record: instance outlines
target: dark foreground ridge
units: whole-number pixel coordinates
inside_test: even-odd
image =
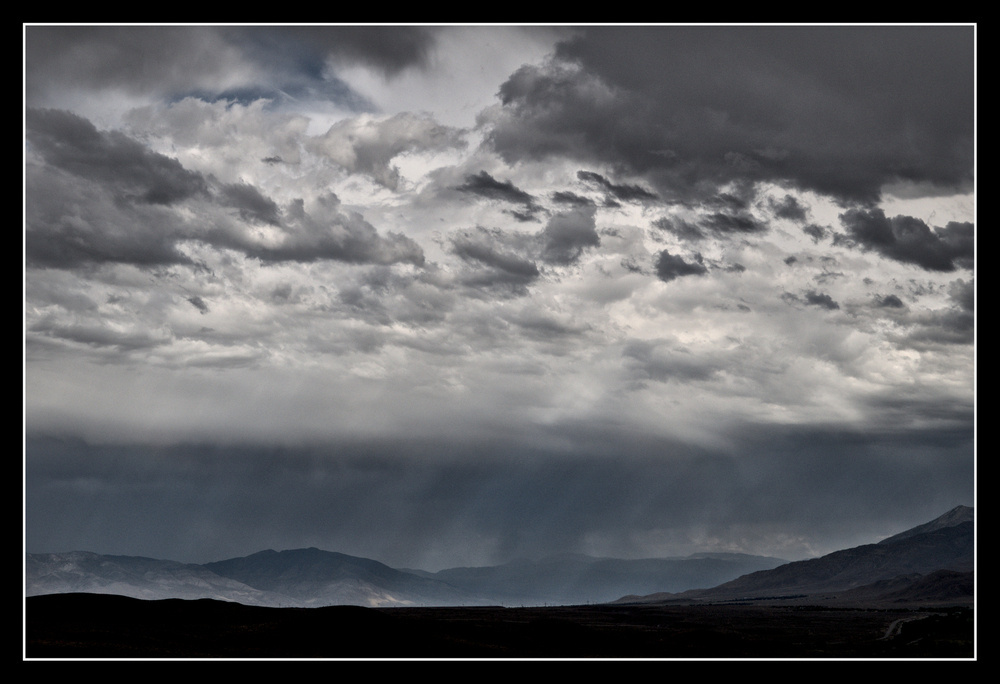
[[[404,658],[408,659],[461,658],[974,658],[974,625],[972,608],[881,608],[758,605],[636,606],[593,605],[532,608],[472,607],[424,608],[367,608],[352,606],[313,608],[269,608],[206,599],[192,600],[171,599],[150,601],[112,595],[62,594],[26,598],[26,657],[33,658]]]

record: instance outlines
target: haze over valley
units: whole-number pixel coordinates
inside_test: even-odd
[[[934,520],[875,543],[838,551],[816,559],[792,562],[740,554],[699,554],[685,558],[627,560],[568,555],[515,561],[499,566],[447,569],[435,573],[392,568],[376,561],[313,548],[281,551],[267,550],[247,556],[198,565],[136,557],[106,556],[85,552],[28,555],[26,561],[26,596],[62,593],[115,594],[150,600],[212,598],[252,605],[290,607],[353,605],[373,607],[511,605],[527,606],[605,603],[707,603],[731,601],[800,599],[812,604],[834,601],[871,605],[886,601],[898,606],[917,600],[922,605],[972,605],[974,560],[973,509],[961,505]]]

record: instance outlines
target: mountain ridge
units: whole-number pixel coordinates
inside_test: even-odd
[[[952,509],[935,519],[886,538],[877,543],[882,544],[889,544],[909,538],[916,535],[956,525],[965,522],[974,522],[974,508],[961,505]]]
[[[25,595],[80,592],[115,593],[138,598],[213,598],[252,605],[313,607],[329,605],[392,606],[519,605],[579,605],[590,603],[670,601],[755,600],[774,595],[811,595],[852,592],[859,598],[895,591],[946,591],[970,597],[974,564],[974,521],[972,508],[959,506],[931,521],[873,543],[836,551],[818,558],[789,562],[771,557],[705,552],[682,557],[625,559],[591,557],[581,554],[558,554],[536,560],[521,559],[497,566],[449,568],[435,572],[393,568],[376,560],[311,547],[278,551],[268,549],[245,556],[202,564],[192,564],[134,556],[111,556],[79,551],[56,554],[25,554]],[[939,571],[956,574],[938,576],[932,588],[926,578]]]
[[[649,591],[659,586],[686,589],[705,576],[731,579],[751,570],[779,565],[784,559],[738,554],[694,554],[683,558],[623,559],[590,557],[580,554],[560,554],[536,560],[519,559],[503,565],[447,569],[436,572],[393,568],[376,560],[311,547],[278,551],[268,549],[245,556],[196,565],[136,556],[113,556],[78,551],[55,554],[26,554],[25,595],[80,592],[113,593],[140,598],[212,598],[232,600],[250,605],[315,607],[324,605],[399,606],[480,605],[516,604],[529,605],[601,603],[612,600],[635,587]]]

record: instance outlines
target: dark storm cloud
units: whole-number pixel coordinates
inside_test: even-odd
[[[26,208],[25,255],[28,264],[65,268],[84,263],[116,262],[150,266],[190,262],[176,247],[187,228],[169,211],[170,206],[196,198],[208,198],[209,183],[200,174],[186,170],[177,160],[152,151],[137,141],[117,132],[100,132],[90,121],[69,112],[43,109],[27,109],[25,119],[29,157],[25,172]],[[44,164],[36,164],[31,156],[37,156]]]
[[[247,102],[262,98],[278,100],[315,95],[356,110],[370,109],[371,105],[337,78],[324,73],[326,53],[313,44],[282,28],[189,26],[36,26],[25,28],[26,71],[25,90],[28,103],[39,102],[78,87],[93,91],[122,91],[135,96],[155,95],[171,100],[194,94],[210,101],[222,99]]]
[[[622,201],[636,201],[643,202],[659,199],[656,194],[638,185],[624,185],[614,184],[605,177],[594,172],[580,170],[576,175],[581,181],[595,185]]]
[[[803,304],[831,310],[838,310],[841,306],[828,294],[810,290],[801,297],[793,293],[786,292],[781,295],[782,300],[790,304]]]
[[[827,194],[846,201],[877,201],[884,185],[898,181],[924,182],[951,189],[968,189],[972,185],[974,120],[974,27],[672,26],[636,28],[603,26],[583,28],[557,46],[556,58],[546,65],[521,67],[500,88],[501,107],[489,140],[507,162],[560,156],[618,166],[648,179],[664,198],[706,197],[733,180],[772,181]]]
[[[973,268],[975,239],[973,223],[965,222],[950,222],[943,228],[931,228],[920,219],[899,215],[889,219],[881,208],[868,209],[852,209],[840,215],[841,222],[847,230],[847,237],[839,240],[869,250],[873,250],[885,257],[901,262],[914,264],[931,271],[953,271],[957,268]]]
[[[260,64],[280,64],[290,72],[301,70],[312,71],[317,77],[321,75],[324,59],[329,57],[337,60],[367,64],[381,70],[385,76],[393,76],[408,68],[419,68],[427,65],[436,42],[436,31],[433,27],[415,26],[287,26],[283,27],[229,27],[221,31],[236,44],[240,45]]]
[[[665,282],[669,282],[679,277],[691,275],[703,275],[709,271],[704,265],[701,253],[695,253],[693,262],[686,261],[680,256],[671,254],[666,250],[662,250],[655,263],[655,269],[658,277]]]
[[[593,200],[568,191],[560,191],[553,193],[552,198],[554,202],[576,206],[590,206],[594,205]]]
[[[121,89],[136,94],[161,93],[170,98],[198,91],[212,100],[222,97],[241,99],[300,97],[317,94],[360,110],[369,105],[327,70],[327,60],[370,65],[389,78],[408,68],[425,66],[436,44],[435,29],[415,26],[276,26],[270,27],[154,26],[29,26],[25,28],[25,90],[28,103],[44,97],[47,92],[76,87],[95,89]]]
[[[805,300],[807,304],[820,307],[829,310],[835,310],[840,308],[838,303],[832,299],[830,295],[813,291],[808,291],[805,296]]]
[[[177,250],[178,242],[184,238],[187,228],[172,215],[153,205],[121,202],[91,181],[28,164],[25,171],[25,257],[27,266],[74,268],[82,264],[129,263],[144,267],[191,263],[190,259]]]
[[[536,212],[540,210],[540,207],[536,207],[525,211],[511,210],[504,210],[521,223],[537,221],[538,219]]]
[[[652,225],[658,229],[670,232],[679,238],[686,240],[701,240],[705,238],[705,234],[694,224],[681,219],[663,217],[653,221]]]
[[[720,237],[739,235],[759,234],[767,231],[769,225],[754,216],[749,211],[757,191],[748,183],[737,183],[731,192],[717,193],[691,206],[705,211],[697,219],[698,225],[690,221],[678,218],[662,217],[653,221],[654,227],[667,231],[684,240],[702,240],[710,234]],[[795,201],[790,195],[787,199]]]
[[[540,234],[543,244],[541,258],[549,263],[566,265],[577,262],[586,248],[600,246],[600,238],[596,229],[594,207],[573,210],[553,216]]]
[[[540,273],[534,262],[511,252],[505,251],[490,243],[489,234],[481,229],[476,233],[466,231],[452,239],[453,251],[464,260],[478,263],[492,268],[501,272],[518,283],[525,284],[538,277]]]
[[[526,65],[517,70],[500,88],[499,96],[503,105],[499,118],[494,121],[488,135],[488,142],[510,164],[522,159],[541,160],[554,156],[593,161],[608,161],[613,164],[632,154],[638,154],[654,145],[655,141],[642,126],[636,126],[631,107],[634,103],[624,94],[614,92],[599,80],[567,64],[551,63],[542,66]]]
[[[700,204],[706,207],[712,209],[720,210],[724,212],[734,212],[739,213],[744,212],[749,209],[755,194],[753,185],[742,181],[739,185],[738,192],[722,192],[708,198]]]
[[[729,214],[716,212],[703,219],[701,225],[717,234],[751,234],[764,232],[768,228],[765,224],[748,214]]]
[[[468,175],[464,183],[455,188],[460,191],[491,199],[522,205],[525,209],[521,212],[511,212],[520,220],[532,220],[534,216],[542,208],[536,204],[533,196],[519,188],[509,181],[499,181],[484,170],[479,173]]]
[[[58,110],[29,108],[25,114],[26,135],[30,150],[38,154],[51,166],[85,178],[91,181],[104,183],[119,197],[126,200],[168,205],[207,191],[207,183],[199,173],[186,170],[177,160],[152,151],[139,142],[116,131],[100,132],[90,121],[70,112]]]
[[[262,223],[273,225],[280,225],[280,209],[274,201],[264,195],[255,187],[246,183],[225,184],[219,189],[223,204],[237,209],[243,221]]]
[[[949,296],[963,311],[972,312],[975,310],[975,280],[966,281],[959,279],[951,284],[949,288]]]
[[[43,166],[29,162],[26,172],[27,189],[25,251],[29,265],[70,268],[87,263],[117,262],[148,266],[191,263],[177,248],[182,241],[195,240],[218,247],[231,248],[266,262],[334,260],[356,263],[386,264],[402,262],[423,265],[423,250],[409,237],[391,232],[383,236],[357,212],[340,212],[338,199],[331,193],[318,199],[307,209],[301,201],[292,203],[284,217],[277,204],[249,183],[221,184],[183,167],[177,160],[152,151],[143,144],[116,131],[101,132],[86,119],[65,111],[29,109],[25,117],[29,151],[44,162]],[[233,209],[243,222],[268,224],[280,229],[280,241],[264,244],[250,231],[213,213],[215,205]],[[173,207],[197,202],[202,217],[196,223],[182,217]]]
[[[825,237],[827,233],[827,229],[816,224],[810,224],[803,227],[803,232],[812,237],[814,242],[817,242]]]
[[[511,236],[499,230],[489,230],[479,227],[473,231],[469,230],[461,231],[452,238],[452,251],[471,268],[459,278],[464,286],[493,293],[505,297],[513,296],[520,297],[528,294],[527,286],[539,278],[541,274],[530,254],[535,252],[533,240],[521,235]]]
[[[187,298],[187,301],[193,305],[200,313],[204,314],[209,312],[209,308],[203,299],[199,296],[194,295]]]
[[[168,88],[190,87],[191,79],[198,80],[224,65],[219,62],[217,30],[207,27],[127,27],[105,26],[26,26],[25,31],[25,85],[26,97],[29,103],[49,88],[73,86],[101,89],[114,87],[142,93]]]
[[[485,171],[479,173],[468,175],[465,182],[456,188],[457,190],[474,194],[489,198],[516,203],[530,204],[534,201],[531,195],[515,186],[509,181],[498,181]]]
[[[895,295],[890,294],[888,295],[876,295],[876,302],[877,306],[887,308],[896,308],[898,309],[905,308],[905,305],[899,297]]]
[[[807,217],[807,210],[796,198],[790,195],[786,195],[782,200],[778,201],[771,200],[771,208],[779,218],[783,218],[796,221],[805,221]]]

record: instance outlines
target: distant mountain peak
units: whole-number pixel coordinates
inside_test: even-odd
[[[890,544],[922,534],[974,521],[974,508],[967,506],[959,505],[933,520],[896,534],[880,541],[879,544]]]

